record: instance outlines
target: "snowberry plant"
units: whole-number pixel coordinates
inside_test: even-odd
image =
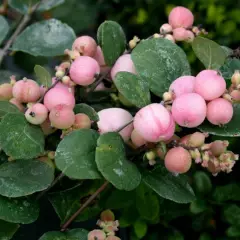
[[[21,8],[11,0],[10,6],[26,14],[11,38],[5,38],[9,30],[8,23],[4,17],[0,17],[0,39],[3,43],[0,52],[0,62],[11,51],[21,51],[37,56],[53,57],[60,56],[59,64],[55,67],[53,76],[44,66],[36,65],[34,69],[35,76],[30,79],[24,76],[20,79],[12,76],[0,85],[0,149],[1,153],[0,178],[0,229],[8,229],[0,234],[0,239],[11,239],[21,224],[29,224],[35,222],[39,215],[39,204],[43,198],[48,198],[60,219],[61,227],[42,234],[40,240],[74,239],[89,240],[120,240],[119,228],[128,226],[132,227],[136,240],[147,236],[147,225],[159,222],[160,215],[159,211],[160,202],[169,200],[180,204],[195,203],[197,194],[192,187],[198,183],[199,177],[210,181],[207,172],[215,176],[232,172],[239,156],[229,149],[229,142],[223,137],[232,138],[240,137],[240,74],[236,66],[232,64],[232,50],[218,44],[207,38],[207,32],[195,23],[193,13],[188,9],[181,6],[173,8],[168,17],[168,22],[156,27],[156,32],[142,40],[136,36],[127,40],[122,27],[115,21],[105,21],[99,27],[95,38],[88,36],[76,36],[70,27],[56,19],[41,21],[24,28],[35,11],[45,11],[62,1],[38,2],[26,11],[24,3]],[[182,43],[191,45],[194,52],[203,65],[201,72],[193,74],[186,55],[182,48]],[[73,221],[82,221],[98,217],[95,229],[72,228]],[[201,176],[192,177],[197,169],[202,169]],[[138,216],[130,221],[131,210]],[[120,221],[115,219],[115,215],[119,217]]]

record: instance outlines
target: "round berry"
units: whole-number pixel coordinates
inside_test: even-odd
[[[140,147],[146,144],[147,141],[134,129],[131,134],[131,140],[134,146],[136,147]]]
[[[41,103],[37,103],[35,104],[29,108],[28,109],[25,113],[25,116],[28,122],[30,122],[32,124],[37,125],[41,124],[47,119],[48,115],[48,111],[46,107],[42,104]]]
[[[206,135],[200,132],[196,132],[192,134],[191,134],[189,138],[189,146],[194,147],[201,147],[205,142]]]
[[[227,146],[230,144],[226,141],[217,140],[215,141],[210,144],[210,150],[212,154],[216,157],[218,157],[227,150]]]
[[[174,39],[173,35],[169,34],[166,34],[164,38],[172,42],[173,43],[175,43],[175,37]]]
[[[186,29],[182,27],[180,28],[175,28],[173,31],[173,36],[176,41],[185,41],[188,37],[188,33]]]
[[[73,44],[72,49],[77,51],[81,53],[80,54],[84,56],[88,56],[93,57],[95,54],[97,49],[97,45],[95,40],[92,37],[88,36],[81,36],[76,39]]]
[[[81,113],[79,113],[75,115],[75,121],[73,125],[73,128],[76,129],[90,129],[91,127],[91,121],[89,117],[85,114]]]
[[[13,97],[13,93],[12,92],[13,88],[11,84],[7,83],[3,83],[5,84],[1,84],[0,87],[0,101],[5,100],[9,100]]]
[[[160,28],[160,33],[162,34],[166,34],[172,32],[172,30],[173,30],[171,25],[167,23],[163,24]]]
[[[106,238],[106,233],[105,235],[104,231],[100,230],[92,230],[94,231],[90,231],[88,234],[88,240],[97,240],[95,239],[100,240],[105,240]]]

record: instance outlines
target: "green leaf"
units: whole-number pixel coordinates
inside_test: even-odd
[[[68,25],[64,24],[60,21],[55,19],[51,19],[49,20],[41,21],[31,25],[24,30],[17,38],[12,47],[12,51],[20,51],[25,52],[34,56],[42,56],[49,57],[63,55],[65,49],[73,47],[71,46],[76,37],[74,31]]]
[[[224,51],[227,57],[231,55],[233,52],[234,51],[230,48],[225,46],[221,46],[221,47]]]
[[[229,227],[226,232],[226,234],[228,237],[232,237],[237,238],[235,237],[240,237],[240,230],[239,226],[234,226],[234,225],[230,227]]]
[[[177,45],[166,39],[151,39],[147,40],[141,41],[133,51],[131,56],[139,76],[145,80],[149,82],[149,86],[151,91],[158,96],[162,96],[163,93],[168,90],[171,83],[177,78],[184,75],[191,75],[190,67],[186,55],[182,49]]]
[[[206,121],[201,125],[198,128],[203,132],[205,132],[214,135],[229,137],[239,137],[240,135],[240,123],[239,125],[240,117],[240,104],[234,104],[233,107],[234,108],[234,112],[232,120],[227,124],[221,127],[214,125],[213,125],[207,121]]]
[[[219,45],[215,42],[206,38],[200,37],[196,37],[193,42],[192,45],[193,50],[200,61],[204,64],[205,68],[210,69],[218,69],[223,65],[225,61],[227,56],[224,49]]]
[[[204,195],[210,193],[212,189],[212,185],[210,177],[205,172],[201,171],[196,171],[198,172],[195,172],[194,176],[193,176],[195,188],[196,192],[197,192]]]
[[[40,83],[44,86],[48,88],[52,85],[52,79],[50,73],[43,67],[39,65],[37,65],[34,67],[34,71]]]
[[[140,183],[141,179],[141,175],[136,166],[132,163],[127,160],[123,141],[121,137],[118,133],[114,132],[109,132],[111,133],[106,133],[100,136],[97,142],[96,155],[96,159],[97,167],[104,177],[106,179],[116,187],[117,189],[122,190],[130,191],[136,188]]]
[[[0,240],[8,240],[12,239],[13,235],[15,234],[19,227],[19,225],[14,223],[11,223],[0,220]]]
[[[3,164],[0,167],[0,183],[1,181],[0,195],[13,198],[18,197],[30,195],[33,193],[38,192],[44,190],[49,187],[52,182],[54,178],[54,169],[47,164],[38,160],[32,160],[28,160],[16,161]]]
[[[198,214],[204,212],[206,209],[207,211],[207,203],[203,200],[201,199],[197,199],[197,200],[191,203],[190,205],[190,209],[191,213],[196,214]]]
[[[65,232],[65,233],[53,231],[54,232],[48,232],[43,235],[39,240],[86,240],[88,239],[87,234],[88,236],[88,231],[84,229],[72,229],[72,230]]]
[[[106,21],[100,25],[97,32],[97,36],[98,42],[102,49],[104,56],[105,61],[108,66],[110,66],[114,65],[115,61],[122,55],[126,47],[126,37],[124,32],[122,28],[117,22],[111,21]]]
[[[229,58],[225,63],[220,69],[220,71],[222,75],[225,79],[231,79],[232,76],[236,70],[240,70],[240,60],[236,58]]]
[[[202,233],[199,238],[198,240],[212,240],[211,236],[207,233],[205,232],[206,233]]]
[[[232,204],[224,208],[224,213],[223,211],[224,218],[227,222],[233,225],[238,225],[239,227],[240,223],[240,207],[235,204]]]
[[[26,14],[29,10],[32,7],[41,0],[10,0],[8,1],[10,6],[17,11],[23,14]],[[46,11],[63,3],[64,3],[65,0],[47,0],[49,1],[44,1],[44,2],[40,4],[37,10],[38,11]]]
[[[80,103],[82,104],[76,104],[74,110],[75,114],[79,113],[83,113],[87,115],[88,115],[88,117],[93,121],[97,121],[95,122],[99,121],[99,117],[96,111],[90,106],[84,103]]]
[[[95,179],[102,178],[98,171],[95,161],[95,151],[97,144],[98,134],[96,131],[89,129],[82,129],[74,131],[65,137],[60,143],[57,148],[55,158],[55,162],[57,167],[66,175],[71,178],[78,179]]]
[[[143,178],[143,182],[153,190],[159,195],[164,198],[171,200],[178,203],[187,203],[192,202],[195,198],[194,192],[188,183],[185,176],[181,175],[175,176],[171,173],[167,171],[165,167],[161,165],[158,165],[154,170],[147,172]]]
[[[8,222],[25,224],[29,224],[37,220],[39,213],[39,207],[37,203],[37,202],[24,198],[12,199],[1,196],[0,197],[0,219]]]
[[[9,31],[9,25],[5,18],[2,16],[0,16],[0,46],[1,44],[7,35]]]
[[[24,114],[20,113],[8,113],[2,120],[0,124],[0,145],[7,155],[12,157],[14,159],[30,159],[34,158],[38,156],[44,152],[44,144],[45,142],[43,133],[40,127],[29,124],[26,120]]]
[[[151,103],[150,97],[150,93],[147,81],[142,79],[136,75],[128,72],[119,72],[116,76],[114,80],[114,82],[119,92],[130,102],[136,106],[140,108],[145,106]]]
[[[134,231],[136,235],[139,239],[142,239],[147,233],[148,226],[147,226],[146,222],[139,220],[135,222],[133,226],[134,227]]]
[[[7,101],[0,101],[0,120],[2,120],[4,116],[5,116],[10,113],[18,113],[19,111],[19,110],[16,106],[11,103]]]
[[[223,202],[232,200],[233,201],[240,201],[240,186],[238,184],[234,183],[232,183],[222,186],[217,186],[213,193],[213,198],[218,202]]]

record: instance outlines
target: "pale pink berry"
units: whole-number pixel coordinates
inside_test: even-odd
[[[37,103],[35,104],[29,108],[28,109],[25,113],[25,116],[28,122],[30,122],[32,124],[37,125],[41,124],[47,119],[48,115],[48,110],[44,105],[40,103]]]
[[[173,133],[169,137],[168,131],[172,132],[172,128],[168,129],[172,124],[172,117],[171,115],[165,107],[160,104],[154,103],[147,106],[146,106],[137,112],[134,119],[134,129],[145,139],[150,142],[157,142],[162,140],[162,141],[170,139],[173,135]]]
[[[90,231],[88,234],[88,240],[97,240],[95,239],[100,240],[105,240],[106,238],[106,233],[105,235],[104,231],[100,230],[92,230],[94,231]]]
[[[222,98],[217,98],[208,103],[207,108],[207,118],[209,122],[215,125],[221,125],[226,124],[230,122],[233,116],[233,108],[232,104],[228,101]]]
[[[180,6],[173,8],[169,15],[168,19],[169,23],[174,29],[177,28],[181,27],[188,28],[192,26],[194,21],[194,17],[191,11],[188,9],[184,7]]]
[[[74,42],[72,48],[74,50],[76,50],[81,53],[80,54],[84,56],[88,56],[93,57],[95,54],[97,49],[97,45],[95,40],[92,37],[88,36],[80,36],[82,37],[78,37]]]
[[[17,99],[19,101],[25,103],[31,102],[35,102],[40,98],[41,94],[40,88],[38,84],[34,81],[33,80],[24,78],[25,79],[16,82],[13,87],[13,97]]]
[[[132,142],[135,147],[140,147],[146,144],[148,142],[134,129],[131,134],[131,140]]]
[[[172,32],[172,30],[173,30],[171,25],[167,23],[163,24],[160,28],[160,33],[162,34],[166,34]]]
[[[84,86],[87,86],[93,83],[95,79],[95,75],[100,73],[100,68],[98,62],[94,59],[90,57],[86,56],[79,56],[72,64],[70,70],[70,76],[71,78],[76,84]]]
[[[57,129],[52,126],[50,121],[49,118],[49,116],[40,126],[45,136],[47,136],[55,132]]]
[[[193,93],[194,91],[195,77],[191,76],[183,76],[178,78],[174,81],[173,81],[169,88],[169,92],[171,92],[173,93],[175,98],[187,93]]]
[[[73,125],[73,128],[76,129],[90,129],[91,127],[91,121],[89,117],[85,114],[81,113],[79,113],[75,115],[75,121]]]
[[[165,162],[165,166],[170,172],[177,173],[185,173],[190,169],[192,161],[190,153],[185,149],[182,147],[175,147],[177,148],[173,148],[168,151],[165,157],[164,164]]]
[[[135,74],[136,74],[136,70],[130,54],[124,54],[118,58],[111,71],[111,78],[114,80],[115,77],[118,72],[129,72]]]
[[[59,129],[67,129],[71,127],[74,123],[75,119],[75,115],[73,111],[69,106],[62,104],[56,106],[50,111],[49,118],[50,121],[52,126]]]
[[[162,135],[160,139],[162,141],[167,141],[172,138],[175,132],[175,125],[176,125],[171,114],[170,114],[171,116],[171,120],[170,124],[168,128]]]
[[[0,101],[5,100],[9,100],[13,97],[13,93],[12,92],[13,88],[11,84],[9,83],[5,83],[1,85],[0,86]]]
[[[227,146],[230,144],[226,141],[223,141],[217,140],[213,142],[210,145],[210,150],[212,154],[216,157],[218,157],[227,150]]]
[[[114,236],[109,236],[105,239],[108,240],[122,240],[118,237]]]
[[[95,54],[93,58],[97,61],[100,67],[100,72],[103,73],[107,73],[110,69],[110,67],[106,65],[104,57],[102,50],[100,46],[98,46]]]
[[[75,89],[74,87],[71,87],[62,83],[60,81],[53,87],[56,88],[65,90],[74,95]],[[56,78],[54,78],[56,77],[52,78],[52,84],[54,84],[56,82]]]
[[[186,37],[185,41],[189,43],[193,42],[193,41],[195,38],[195,36],[193,32],[189,30],[187,30]]]
[[[188,37],[188,33],[186,29],[182,27],[178,28],[175,28],[173,31],[173,36],[176,41],[185,41]]]
[[[107,108],[109,109],[105,109],[98,112],[99,119],[100,119],[97,123],[99,130],[100,134],[108,132],[114,132],[133,120],[133,118],[131,114],[127,111],[123,109],[119,108]],[[124,141],[128,141],[131,135],[133,128],[133,124],[131,123],[126,127],[118,133],[122,136],[122,137]]]
[[[24,112],[25,109],[22,103],[15,98],[13,98],[9,100],[9,102],[16,106],[21,112]]]
[[[235,70],[235,71],[231,78],[231,81],[233,85],[238,86],[240,83],[240,71],[239,70]]]
[[[233,100],[237,102],[240,102],[240,91],[238,90],[233,90],[230,94]]]
[[[181,126],[191,128],[199,126],[204,120],[206,116],[207,109],[205,100],[199,95],[195,93],[187,93],[175,99],[172,105],[172,114],[175,121]]]
[[[189,138],[189,146],[194,147],[200,147],[204,144],[206,136],[206,134],[200,132],[196,132],[192,134],[191,134]]]
[[[166,34],[164,38],[174,43],[175,43],[175,39],[174,39],[173,35],[169,34]]]
[[[223,77],[220,76],[217,71],[213,70],[203,70],[196,76],[195,85],[194,89],[196,93],[197,93],[202,96],[205,100],[209,101],[219,97],[225,92],[226,88],[226,83]]]
[[[44,104],[50,111],[56,106],[60,104],[64,104],[69,106],[69,107],[73,109],[75,105],[75,99],[73,95],[69,92],[63,89],[55,88],[51,88],[46,94],[44,98]]]

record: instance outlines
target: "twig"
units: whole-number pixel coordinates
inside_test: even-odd
[[[100,188],[96,190],[94,194],[92,195],[91,196],[78,210],[78,211],[73,214],[68,221],[64,224],[63,225],[61,229],[61,231],[65,231],[67,228],[81,212],[96,198],[108,185],[109,183],[107,180]]]
[[[4,57],[7,53],[9,49],[13,43],[16,39],[17,37],[22,31],[30,20],[32,15],[45,0],[41,0],[31,8],[29,9],[28,13],[25,14],[22,19],[15,31],[7,42],[3,48],[0,52],[0,66],[2,62]]]
[[[132,123],[133,123],[134,120],[131,120],[131,121],[127,123],[123,126],[116,130],[115,132],[119,132],[123,130],[125,128]]]

